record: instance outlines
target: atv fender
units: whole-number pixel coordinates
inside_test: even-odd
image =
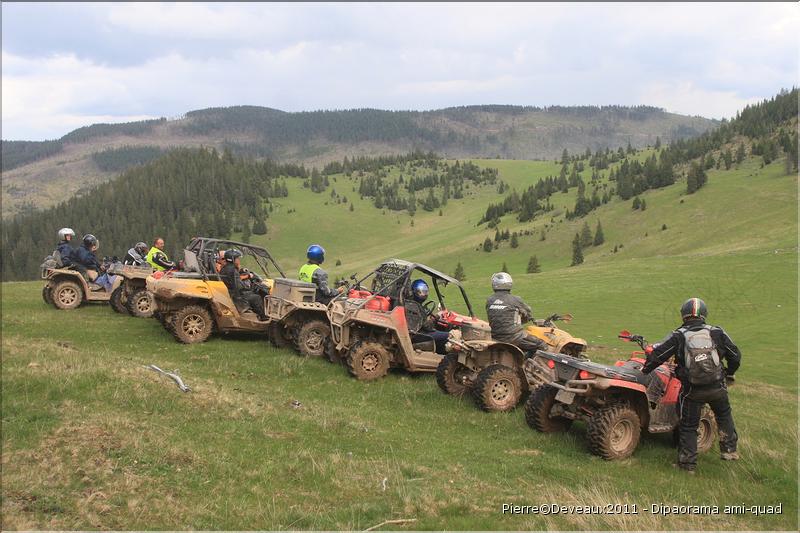
[[[496,364],[504,365],[510,368],[523,369],[524,353],[516,346],[508,343],[491,340],[485,341],[466,341],[465,343],[473,349],[459,353],[458,361],[472,370],[477,372]]]

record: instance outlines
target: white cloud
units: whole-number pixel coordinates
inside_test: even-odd
[[[732,118],[736,112],[747,105],[756,103],[763,99],[758,97],[742,98],[733,91],[715,91],[707,90],[697,87],[691,82],[681,82],[671,83],[663,83],[649,84],[642,89],[637,102],[643,104],[658,102],[660,106],[669,111],[682,114],[703,116],[703,117],[720,119],[725,118]]]

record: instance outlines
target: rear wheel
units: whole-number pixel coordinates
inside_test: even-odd
[[[335,348],[335,344],[332,337],[329,337],[326,342],[325,349],[325,356],[329,362],[334,364],[338,364],[342,363],[342,359],[338,353]]]
[[[76,283],[72,281],[61,281],[56,285],[52,291],[53,304],[59,309],[66,310],[76,309],[82,302],[83,298],[83,289]]]
[[[482,410],[491,412],[496,411],[502,412],[512,410],[518,403],[522,394],[522,386],[519,374],[516,370],[504,365],[497,364],[488,367],[479,373],[473,390],[474,397],[478,405]]]
[[[46,284],[43,288],[42,293],[42,297],[45,303],[51,305],[53,304],[52,293],[49,284]]]
[[[210,314],[206,308],[196,305],[188,305],[174,313],[174,318],[170,330],[178,341],[187,344],[204,342],[210,335],[213,329],[213,322]]]
[[[456,354],[447,354],[441,361],[437,367],[436,376],[437,383],[441,390],[447,394],[460,397],[467,391],[468,387],[465,383],[465,379],[471,376],[472,372],[469,368],[459,362]]]
[[[320,357],[324,355],[327,341],[330,336],[330,325],[321,320],[312,320],[303,324],[299,329],[297,337],[297,346],[301,355],[312,357]]]
[[[121,285],[112,291],[109,302],[113,310],[118,313],[127,313],[128,311],[126,304],[126,296],[123,285]]]
[[[155,301],[153,295],[145,289],[140,289],[127,298],[127,308],[133,316],[144,318],[152,317],[155,310]]]
[[[624,459],[632,455],[639,443],[641,432],[640,417],[627,403],[618,403],[601,408],[589,419],[587,427],[587,434],[589,441],[590,450],[597,455],[608,460]]]
[[[717,425],[715,417],[712,410],[707,405],[701,414],[700,422],[698,428],[698,442],[697,449],[698,453],[702,453],[706,452],[712,448],[717,432]]]
[[[349,372],[355,377],[360,380],[373,380],[385,376],[388,372],[390,365],[390,353],[384,346],[376,342],[365,341],[359,343],[352,348],[347,357],[346,362]]]
[[[559,432],[567,431],[572,424],[572,420],[559,416],[554,417],[550,415],[553,406],[555,402],[555,397],[558,392],[556,388],[549,385],[543,385],[536,388],[531,394],[525,404],[525,417],[526,421],[531,428],[544,433]]]
[[[275,347],[282,348],[291,348],[293,345],[282,323],[274,322],[269,326],[269,339]]]

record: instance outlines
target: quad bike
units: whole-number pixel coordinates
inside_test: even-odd
[[[331,328],[331,340],[328,346],[330,360],[343,360],[351,375],[360,380],[373,380],[385,376],[391,367],[403,368],[410,372],[435,372],[443,355],[436,353],[434,338],[423,333],[412,335],[409,331],[405,311],[405,304],[411,297],[410,286],[415,277],[423,276],[430,279],[438,301],[430,300],[423,306],[428,319],[434,318],[437,330],[446,331],[461,327],[465,323],[480,322],[475,317],[465,291],[459,281],[422,264],[393,259],[383,263],[375,270],[360,280],[329,304],[327,312]],[[454,285],[460,292],[469,315],[462,315],[447,309],[442,291],[449,285]],[[371,280],[370,289],[365,288],[366,280]]]
[[[470,390],[479,408],[485,411],[508,411],[516,407],[528,387],[523,371],[523,364],[527,356],[521,349],[512,344],[492,339],[490,328],[486,322],[469,324],[450,334],[448,353],[437,367],[437,383],[443,392],[460,397]],[[544,341],[550,351],[582,357],[586,349],[586,342],[555,326],[554,321],[572,321],[572,314],[560,315],[555,314],[545,319],[536,320],[525,328],[526,332]]]
[[[49,256],[41,266],[41,278],[46,281],[42,291],[42,295],[44,302],[62,310],[70,310],[78,307],[85,302],[109,302],[111,295],[121,282],[121,278],[116,278],[111,292],[107,291],[104,287],[96,283],[86,280],[80,272],[71,268],[61,267]]]
[[[272,290],[267,302],[266,313],[270,321],[270,339],[276,347],[295,347],[303,356],[323,357],[330,334],[330,327],[327,315],[327,305],[315,300],[316,285],[292,279],[276,278]]]
[[[618,361],[613,367],[570,356],[539,351],[533,358],[526,361],[524,371],[533,391],[525,405],[526,422],[534,429],[541,432],[553,432],[566,431],[574,420],[584,420],[587,425],[587,435],[591,452],[609,460],[626,458],[633,454],[639,443],[642,430],[651,433],[675,433],[679,420],[677,405],[681,384],[675,375],[675,364],[671,362],[661,365],[648,375],[642,373],[645,352],[635,352],[628,361]],[[712,447],[716,431],[716,420],[707,406],[702,412],[698,432],[698,452],[705,452]],[[618,338],[638,343],[644,351],[648,350],[646,341],[640,336],[623,331]]]
[[[112,292],[110,298],[110,304],[113,310],[119,313],[129,313],[133,316],[147,318],[152,317],[155,310],[155,301],[153,295],[147,291],[146,280],[153,272],[153,268],[149,266],[124,265],[120,263],[113,263],[106,272],[120,277],[122,281]]]
[[[273,284],[270,266],[281,276],[286,276],[265,248],[234,241],[200,237],[192,240],[184,252],[183,271],[157,272],[147,278],[147,290],[153,294],[156,304],[156,316],[165,328],[180,342],[189,344],[203,342],[214,332],[224,333],[233,332],[252,332],[266,335],[270,324],[268,320],[262,320],[251,310],[235,303],[219,274],[222,252],[231,248],[237,248],[242,252],[243,258],[256,264],[265,276],[264,280],[258,275],[249,271],[243,282],[266,299]]]

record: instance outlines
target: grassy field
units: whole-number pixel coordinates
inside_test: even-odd
[[[319,360],[306,360],[254,338],[216,338],[200,346],[179,346],[156,322],[117,315],[102,305],[61,313],[41,303],[39,282],[2,284],[3,529],[364,529],[390,519],[416,519],[398,529],[798,529],[797,291],[797,177],[784,175],[781,161],[763,168],[751,160],[735,170],[710,173],[708,185],[693,196],[683,196],[684,183],[646,194],[647,211],[632,211],[629,202],[612,201],[587,217],[592,228],[601,219],[607,243],[586,252],[586,264],[569,268],[571,240],[584,221],[555,221],[542,243],[537,235],[548,219],[522,225],[507,216],[501,228],[535,230],[513,251],[506,242],[492,254],[474,250],[491,231],[475,226],[488,201],[500,200],[494,187],[471,188],[465,200],[451,200],[443,211],[410,216],[376,210],[350,190],[358,183],[341,176],[331,185],[354,202],[355,212],[291,183],[290,197],[271,215],[266,243],[289,271],[298,268],[310,241],[325,244],[332,273],[364,272],[386,257],[414,258],[451,273],[459,260],[464,265],[473,306],[482,314],[490,274],[506,261],[516,282],[515,291],[532,303],[537,316],[558,311],[576,315],[568,330],[589,340],[591,358],[607,362],[626,355],[631,348],[614,337],[624,327],[655,340],[676,326],[677,308],[688,296],[702,296],[710,306],[710,322],[723,325],[744,352],[743,364],[731,393],[742,458],[738,463],[722,463],[714,451],[701,456],[697,476],[688,477],[670,467],[676,455],[668,436],[646,436],[633,458],[608,463],[589,454],[582,423],[563,435],[541,435],[526,427],[521,409],[503,415],[478,412],[470,400],[443,396],[432,377],[396,372],[376,383],[357,383],[341,368]],[[503,515],[502,504],[639,505],[637,515]],[[782,515],[658,516],[644,510],[652,505],[780,505]],[[499,168],[501,179],[518,188],[559,170],[552,162],[480,161]],[[142,367],[151,364],[179,371],[193,391],[183,395],[170,381]],[[523,274],[531,254],[538,254],[543,273]],[[573,191],[553,197],[558,208],[574,205]],[[610,253],[615,244],[625,244],[619,253]]]

